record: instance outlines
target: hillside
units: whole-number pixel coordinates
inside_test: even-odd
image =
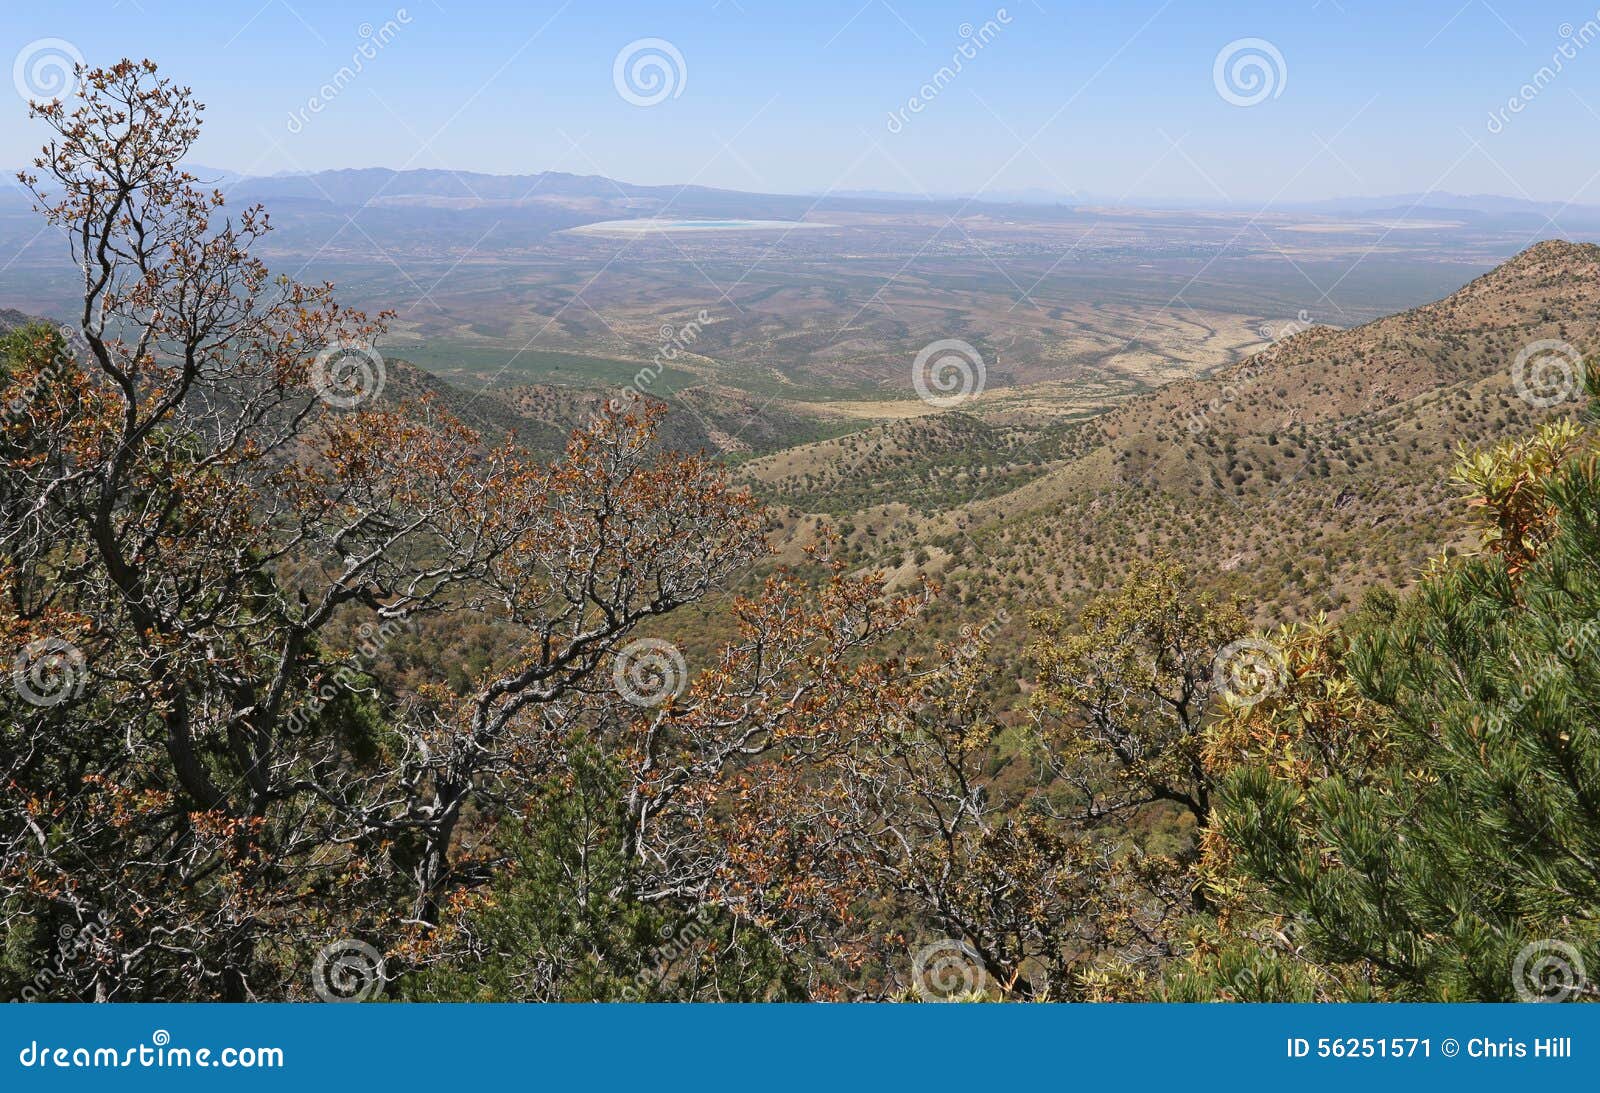
[[[769,458],[747,468],[754,485],[774,502],[836,519],[858,561],[889,567],[901,579],[925,572],[956,592],[952,616],[970,620],[1036,603],[1076,599],[1113,581],[1134,552],[1171,551],[1207,584],[1245,595],[1263,623],[1347,609],[1369,585],[1407,586],[1432,553],[1465,543],[1469,534],[1449,473],[1458,449],[1525,432],[1535,421],[1573,409],[1572,401],[1546,408],[1529,403],[1513,387],[1512,367],[1523,346],[1555,338],[1584,353],[1600,349],[1600,247],[1551,241],[1537,244],[1442,300],[1347,330],[1319,327],[1295,330],[1237,365],[1135,397],[1087,423],[985,419],[982,407],[885,425]]]
[[[1520,433],[1564,406],[1539,407],[1518,396],[1511,373],[1518,351],[1537,340],[1560,340],[1585,353],[1600,348],[1600,246],[1550,241],[1532,247],[1443,299],[1347,330],[1290,323],[1265,349],[1223,369],[1114,401],[1106,412],[1066,409],[1066,397],[1031,398],[1027,387],[978,400],[959,410],[867,425],[840,406],[762,398],[707,382],[673,390],[662,442],[671,449],[719,452],[779,513],[789,556],[826,521],[840,531],[854,562],[888,569],[898,585],[926,574],[950,591],[934,622],[943,628],[1004,613],[1019,626],[1026,606],[1073,601],[1112,582],[1135,552],[1171,551],[1206,583],[1245,596],[1263,623],[1345,610],[1371,585],[1406,586],[1437,551],[1466,544],[1469,534],[1449,473],[1457,449]],[[474,393],[399,359],[389,358],[385,401],[429,395],[495,440],[513,432],[532,450],[555,452],[572,429],[590,420],[604,396],[583,387],[535,383]],[[23,321],[21,313],[5,312],[0,327]]]

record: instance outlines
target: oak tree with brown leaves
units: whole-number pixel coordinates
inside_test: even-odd
[[[199,132],[200,104],[144,61],[81,72],[80,101],[34,106],[53,136],[26,181],[48,223],[66,233],[83,274],[82,338],[32,328],[12,339],[5,376],[4,518],[0,528],[0,620],[21,684],[5,693],[0,759],[0,915],[45,956],[63,930],[88,939],[52,978],[51,996],[104,999],[301,997],[309,992],[312,958],[326,941],[367,938],[399,968],[445,959],[471,943],[460,925],[496,865],[495,824],[515,815],[561,753],[551,743],[639,712],[616,699],[610,667],[639,624],[710,595],[766,551],[764,515],[705,458],[659,454],[652,440],[660,411],[607,416],[547,466],[507,442],[495,448],[435,408],[328,396],[327,355],[354,346],[368,354],[384,322],[339,308],[330,289],[273,277],[252,251],[270,225],[258,207],[228,215],[223,193],[205,192],[179,166]],[[842,592],[829,624],[807,615],[783,587],[742,608],[746,636],[687,703],[635,738],[639,784],[629,793],[633,848],[651,861],[653,891],[716,898],[727,884],[721,850],[688,841],[718,822],[708,781],[767,752],[794,753],[810,724],[839,702],[800,678],[836,663],[880,629],[858,591]],[[489,618],[516,639],[460,689],[433,682],[400,694],[373,676],[381,644],[421,619],[452,614]]]

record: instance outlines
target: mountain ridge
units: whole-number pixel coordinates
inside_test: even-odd
[[[1317,325],[1296,331],[1236,364],[1125,399],[1101,415],[1054,431],[991,418],[984,435],[954,423],[962,416],[985,418],[983,399],[953,412],[893,424],[764,458],[744,470],[799,521],[819,513],[816,497],[849,494],[854,476],[870,475],[873,512],[828,512],[850,530],[847,540],[862,565],[881,565],[906,581],[919,574],[965,589],[956,617],[1003,609],[1014,618],[1025,591],[1036,601],[1071,601],[1109,584],[1136,554],[1164,550],[1190,565],[1201,583],[1249,596],[1261,622],[1286,621],[1320,611],[1340,613],[1372,585],[1406,586],[1435,552],[1466,547],[1472,535],[1449,474],[1459,450],[1526,433],[1543,419],[1577,409],[1576,397],[1547,408],[1520,397],[1511,374],[1518,354],[1536,342],[1561,342],[1585,357],[1600,349],[1600,246],[1547,239],[1439,300],[1345,330]],[[972,475],[974,488],[954,491],[938,452],[951,428],[989,447],[970,463],[1017,473]],[[805,475],[825,480],[803,490]]]

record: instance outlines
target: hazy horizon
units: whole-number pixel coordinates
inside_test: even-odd
[[[953,191],[921,193],[903,190],[867,188],[829,191],[772,189],[768,190],[710,186],[700,183],[648,183],[627,175],[605,175],[540,167],[516,172],[484,171],[447,167],[406,167],[383,163],[341,165],[309,170],[285,170],[264,174],[249,174],[218,163],[188,163],[186,168],[200,175],[215,172],[233,179],[287,179],[334,172],[386,171],[397,173],[435,171],[454,175],[499,178],[535,177],[542,174],[564,174],[576,177],[599,177],[632,186],[667,188],[697,186],[765,196],[814,197],[818,196],[879,198],[912,201],[969,201],[1003,204],[1122,204],[1129,208],[1228,209],[1257,206],[1247,201],[1228,202],[1201,194],[1156,194],[1124,197],[1087,191],[1058,192],[1039,187],[991,190],[979,193]],[[1370,194],[1333,190],[1321,195],[1274,202],[1267,209],[1288,209],[1335,205],[1342,202],[1368,204],[1392,199],[1398,201],[1422,198],[1418,205],[1425,207],[1431,199],[1460,204],[1461,208],[1474,208],[1471,202],[1499,202],[1531,205],[1562,204],[1577,208],[1600,208],[1600,190],[1593,201],[1572,202],[1543,201],[1498,191],[1466,192],[1437,189],[1429,191],[1398,191]]]
[[[185,3],[89,3],[72,10],[9,10],[1,15],[18,91],[49,95],[55,59],[104,63],[124,55],[152,57],[210,106],[196,159],[252,176],[381,165],[493,174],[557,171],[622,179],[640,185],[698,185],[755,193],[1090,194],[1097,203],[1275,205],[1417,193],[1490,194],[1540,202],[1596,203],[1600,163],[1571,151],[1600,118],[1599,15],[1568,4],[1431,4],[1396,10],[1356,4],[1202,6],[1173,0],[1087,11],[1043,3],[890,5],[881,1],[812,4],[802,13],[733,2],[607,6],[414,3],[391,8],[337,1],[311,8],[276,0],[242,10]],[[22,110],[0,112],[0,142],[22,160],[34,140]]]

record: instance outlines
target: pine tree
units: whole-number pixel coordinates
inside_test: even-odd
[[[1594,998],[1600,964],[1600,443],[1570,423],[1557,423],[1529,440],[1468,457],[1459,473],[1487,514],[1484,554],[1435,566],[1416,590],[1388,611],[1368,612],[1353,639],[1324,634],[1331,656],[1325,677],[1299,672],[1287,695],[1248,716],[1271,719],[1281,747],[1260,747],[1261,737],[1226,721],[1214,730],[1214,757],[1230,765],[1218,811],[1215,884],[1230,904],[1218,927],[1201,929],[1192,961],[1165,984],[1168,997],[1500,1000]],[[1318,724],[1308,694],[1353,687],[1338,746],[1313,773],[1282,761],[1286,754],[1310,755]]]

